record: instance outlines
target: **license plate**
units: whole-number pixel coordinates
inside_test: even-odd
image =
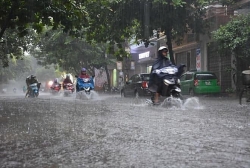
[[[210,81],[206,81],[205,84],[207,85],[211,85]]]

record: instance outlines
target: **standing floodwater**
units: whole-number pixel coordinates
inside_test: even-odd
[[[97,95],[98,99],[87,99],[83,101],[74,97],[52,96],[48,94],[42,94],[36,99],[24,99],[23,96],[12,96],[0,97],[0,164],[2,168],[13,167],[26,167],[30,168],[37,167],[170,167],[249,167],[250,163],[250,119],[250,107],[237,106],[238,100],[225,100],[221,98],[215,98],[195,97],[185,99],[183,104],[179,107],[169,108],[165,106],[150,106],[145,103],[145,99],[127,98],[122,98],[118,95]]]

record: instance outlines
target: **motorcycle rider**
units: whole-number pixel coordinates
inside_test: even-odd
[[[89,78],[91,77],[87,74],[86,69],[87,68],[82,68],[81,70],[81,74],[78,76],[81,78]]]
[[[158,56],[157,60],[153,63],[150,75],[150,78],[148,86],[149,86],[148,88],[151,92],[155,93],[153,103],[155,104],[159,104],[159,100],[160,92],[162,87],[162,83],[161,81],[155,73],[153,73],[153,71],[159,69],[173,65],[171,61],[169,60],[168,55],[168,48],[165,46],[160,46],[158,50]]]
[[[70,76],[71,75],[67,74],[65,80],[64,78],[62,85],[63,83],[63,89],[67,88],[66,87],[66,84],[71,83],[69,84],[73,84],[73,83],[70,78]]]
[[[25,97],[27,97],[27,96],[31,90],[31,88],[29,87],[31,84],[38,83],[38,81],[36,77],[37,76],[31,75],[26,78],[27,91]],[[36,86],[38,87],[38,92],[40,88],[40,85]]]
[[[89,78],[91,77],[87,74],[86,70],[87,72],[86,68],[82,68],[81,70],[81,74],[78,76],[75,77],[84,78]],[[76,83],[76,90],[78,93],[79,90],[78,83]],[[96,77],[94,75],[93,74],[92,78]]]
[[[54,89],[56,85],[60,85],[58,78],[55,78],[51,87],[51,89]]]

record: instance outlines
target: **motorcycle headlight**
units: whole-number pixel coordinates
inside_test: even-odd
[[[83,78],[83,81],[86,82],[84,83],[89,82],[89,78]]]

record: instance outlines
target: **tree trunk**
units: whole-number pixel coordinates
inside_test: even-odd
[[[108,89],[109,91],[111,87],[110,78],[110,77],[107,64],[104,66],[106,72],[108,85]]]
[[[172,43],[171,36],[172,38],[171,30],[166,30],[167,43],[166,41],[169,51],[170,59],[173,64],[175,65],[175,62],[173,54]]]

